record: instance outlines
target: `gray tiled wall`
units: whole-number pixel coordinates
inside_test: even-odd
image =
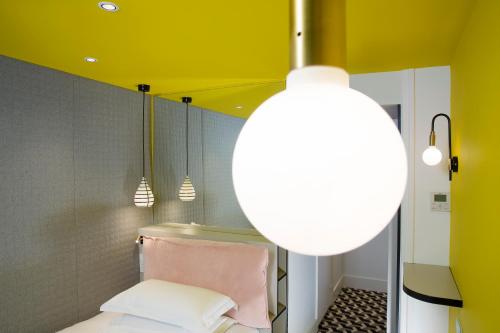
[[[154,170],[154,190],[155,196],[154,217],[155,223],[173,222],[178,223],[188,223],[193,222],[200,223],[204,220],[203,205],[204,188],[203,183],[203,171],[201,161],[201,120],[200,108],[190,108],[189,153],[190,157],[189,174],[196,192],[196,199],[191,202],[183,202],[178,199],[178,190],[184,179],[186,172],[186,126],[185,105],[160,98],[155,98],[155,132],[154,149],[155,153]]]
[[[133,196],[141,175],[141,131],[142,99],[141,94],[0,56],[0,236],[0,332],[51,332],[95,314],[102,302],[138,281],[138,264],[135,240],[137,228],[152,222],[152,209],[134,208]]]
[[[204,213],[205,217],[205,224],[212,225],[218,225],[232,227],[248,228],[252,227],[240,207],[237,201],[233,186],[232,177],[232,158],[235,144],[238,136],[244,123],[244,119],[234,117],[204,110],[202,122],[204,136],[203,145],[203,170],[205,189]]]
[[[152,222],[153,210],[136,208],[132,200],[141,175],[141,101],[141,94],[4,57],[0,57],[0,236],[0,326],[2,332],[52,332],[96,314],[101,303],[138,281],[137,249],[134,242],[137,228]],[[156,98],[155,107],[155,190],[154,222],[198,223],[239,227],[251,227],[239,207],[232,187],[231,162],[234,143],[245,120],[193,107],[190,111],[190,174],[197,192],[196,201],[184,203],[177,199],[177,192],[185,174],[185,108],[183,104]]]
[[[190,134],[189,143],[190,165],[189,173],[196,191],[197,198],[191,202],[181,202],[177,197],[177,193],[185,175],[186,160],[185,139],[185,105],[178,102],[155,98],[155,135],[154,192],[158,201],[154,208],[154,220],[156,224],[169,222],[184,223],[194,222],[201,224],[216,225],[247,228],[252,227],[244,215],[236,199],[233,187],[231,170],[233,149],[238,135],[244,123],[244,119],[234,117],[190,106],[189,129]]]

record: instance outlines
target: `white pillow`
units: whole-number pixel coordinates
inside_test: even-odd
[[[115,296],[101,306],[100,310],[102,311],[123,313],[150,319],[182,327],[190,331],[198,333],[210,333],[214,332],[211,328],[221,316],[229,310],[236,307],[234,301],[229,297],[214,291],[202,288],[174,283],[166,281],[151,279],[140,283],[125,291]]]
[[[112,320],[108,327],[100,333],[178,333],[191,333],[184,328],[149,319],[134,316],[126,314],[124,314]],[[233,319],[222,315],[210,329],[215,333],[225,333],[230,327],[234,325],[236,321]]]

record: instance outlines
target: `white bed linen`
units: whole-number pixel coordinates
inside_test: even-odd
[[[102,313],[94,317],[76,324],[61,331],[58,333],[104,333],[108,332],[112,321],[116,321],[119,317],[123,316],[123,314],[108,312],[102,312]],[[233,325],[224,333],[259,333],[256,329],[240,325]],[[163,333],[197,333],[195,332],[190,332],[178,327],[172,325],[168,325],[164,324],[169,327],[169,330]],[[143,332],[146,333],[152,333],[146,327]]]
[[[231,319],[220,317],[225,313],[236,307],[236,303],[229,297],[215,291],[190,285],[175,283],[164,280],[148,279],[137,284],[113,297],[101,306],[100,310],[106,312],[125,313],[136,317],[122,319],[123,325],[131,325],[141,327],[146,326],[150,323],[168,323],[182,327],[191,332],[204,333],[219,333],[216,329],[226,321],[230,320],[232,325],[235,321]],[[138,323],[134,323],[131,318],[147,318],[152,321],[147,322],[143,320]],[[157,330],[161,332],[162,328],[156,328],[150,327],[151,331]]]

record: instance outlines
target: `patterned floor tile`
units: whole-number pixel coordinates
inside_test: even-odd
[[[319,326],[318,333],[326,333],[345,332],[349,333],[354,332],[372,333],[379,332],[386,332],[386,319],[387,297],[387,293],[351,288],[343,288],[335,302],[328,310]]]

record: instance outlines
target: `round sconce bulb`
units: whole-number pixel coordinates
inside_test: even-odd
[[[422,157],[424,163],[430,166],[434,166],[440,163],[442,159],[442,154],[440,150],[435,146],[430,146],[423,152]]]
[[[287,76],[287,88],[264,102],[247,120],[238,138],[233,157],[233,182],[239,204],[250,222],[269,240],[291,251],[308,255],[334,255],[352,250],[370,241],[386,227],[398,209],[405,190],[407,174],[407,158],[401,136],[392,119],[376,102],[359,92],[349,88],[349,76],[343,69],[325,66],[311,66],[294,70]]]

